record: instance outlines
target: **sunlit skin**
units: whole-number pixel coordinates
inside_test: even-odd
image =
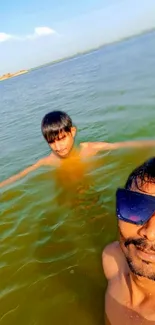
[[[70,133],[66,133],[64,132],[59,134],[58,138],[57,138],[51,143],[49,145],[53,152],[53,154],[51,154],[51,157],[53,157],[53,159],[55,154],[55,157],[63,158],[67,158],[70,154],[74,145],[74,140],[76,133],[76,128],[74,127],[72,127]]]
[[[104,272],[108,282],[108,288],[106,294],[106,303],[105,308],[106,310],[107,324],[118,325],[142,324],[144,325],[155,324],[155,211],[154,213],[145,225],[136,225],[122,221],[118,222],[120,238],[120,242],[115,242],[107,246],[103,252],[102,259]],[[141,192],[150,195],[155,196],[155,183],[149,183],[144,185],[138,190],[133,185],[131,190]]]
[[[77,149],[74,144],[76,133],[76,127],[72,126],[70,132],[61,132],[53,142],[48,144],[52,152],[49,156],[43,158],[38,161],[33,165],[27,168],[16,175],[13,176],[8,179],[1,182],[0,187],[7,185],[25,176],[31,172],[42,166],[52,166],[59,167],[66,166],[67,170],[69,171],[72,163],[75,167],[70,169],[73,171],[74,169],[74,177],[78,176],[78,167],[80,170],[83,163],[85,159],[91,157],[95,155],[100,151],[107,151],[119,149],[124,148],[136,148],[151,147],[155,147],[155,140],[137,141],[118,142],[114,143],[100,142],[85,142],[81,143]]]

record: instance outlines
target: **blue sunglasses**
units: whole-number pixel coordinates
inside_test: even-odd
[[[155,197],[137,192],[119,188],[116,193],[116,214],[119,220],[122,220],[126,222],[138,225],[142,225],[146,223],[151,217],[155,212]]]

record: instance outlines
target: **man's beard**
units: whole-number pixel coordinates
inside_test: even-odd
[[[121,239],[121,247],[122,245],[124,246],[122,249],[124,254],[125,254],[126,259],[131,272],[137,276],[144,277],[151,280],[155,281],[155,271],[151,273],[151,267],[152,269],[151,263],[146,261],[142,260],[142,265],[140,266],[136,265],[135,261],[134,263],[134,258],[128,256],[124,250],[124,247],[126,248],[131,245],[133,245],[138,249],[144,250],[145,249],[149,251],[155,252],[155,246],[152,246],[148,245],[146,240],[142,238],[138,239],[128,238],[127,240],[123,237],[122,233],[120,233]],[[148,270],[145,270],[145,266],[149,268],[149,264],[150,265],[150,269],[149,273]]]

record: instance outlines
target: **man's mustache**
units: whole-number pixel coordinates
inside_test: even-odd
[[[137,247],[138,248],[143,250],[144,249],[146,250],[155,252],[155,243],[154,245],[150,245],[146,240],[142,238],[138,239],[128,238],[128,239],[124,241],[125,248],[126,247],[127,247],[132,244],[133,245]]]

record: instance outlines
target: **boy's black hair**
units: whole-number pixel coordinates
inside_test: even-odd
[[[141,189],[142,186],[147,183],[155,183],[155,157],[152,158],[146,161],[141,165],[132,171],[132,172],[129,176],[127,181],[125,185],[125,189],[129,189],[130,190],[132,185],[134,184],[134,185],[137,189]]]
[[[71,132],[72,125],[72,121],[68,114],[62,111],[54,111],[45,115],[42,121],[41,126],[42,133],[47,142],[50,143],[54,142],[55,139],[59,139],[59,137],[60,133],[67,132]]]

